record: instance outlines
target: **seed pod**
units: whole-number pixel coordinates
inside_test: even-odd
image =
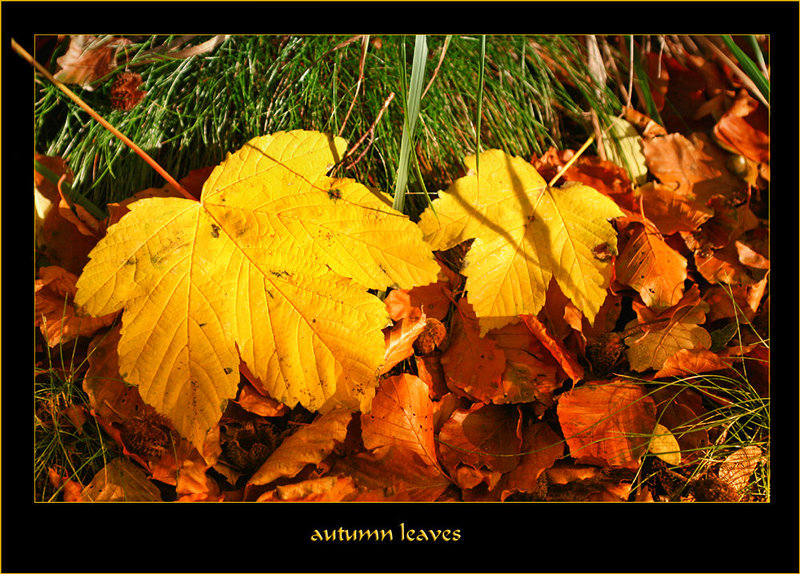
[[[743,178],[747,175],[748,169],[747,161],[744,156],[736,154],[737,155],[730,155],[726,161],[726,167],[731,173],[739,177]]]
[[[585,355],[592,368],[593,373],[597,375],[604,375],[609,373],[618,363],[622,354],[626,347],[623,341],[623,335],[615,332],[610,332],[588,341],[586,345]]]
[[[435,318],[428,318],[424,329],[414,342],[413,346],[415,354],[422,356],[429,355],[438,349],[441,350],[446,346],[446,341],[447,331],[443,324]]]

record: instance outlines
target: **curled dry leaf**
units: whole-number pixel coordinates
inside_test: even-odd
[[[285,439],[248,481],[248,487],[256,485],[266,485],[279,478],[284,477],[293,478],[308,464],[318,464],[332,452],[337,443],[343,443],[347,433],[347,427],[352,417],[352,411],[344,409],[336,409],[320,416],[311,423],[300,428]]]
[[[619,205],[629,209],[633,208],[633,187],[627,172],[620,165],[595,157],[583,155],[561,176],[564,181],[580,182],[612,198]],[[545,180],[550,181],[558,172],[574,155],[574,150],[558,150],[550,147],[543,156],[532,163]]]
[[[647,451],[649,437],[656,425],[654,400],[645,394],[643,387],[620,379],[616,379],[609,382],[588,384],[578,387],[559,398],[557,410],[558,418],[572,457],[580,463],[634,469],[638,468],[640,459]]]
[[[56,79],[66,84],[75,84],[89,91],[94,89],[94,83],[115,69],[117,65],[117,54],[121,47],[131,44],[130,40],[123,38],[100,39],[94,36],[82,35],[70,37],[70,44],[67,52],[56,60],[61,69],[53,75]]]
[[[93,232],[83,233],[77,224],[83,226],[76,214],[72,212],[56,185],[34,170],[34,195],[36,210],[36,245],[51,264],[59,266],[73,273],[79,274],[88,260],[88,254],[97,242],[97,237]],[[65,175],[67,183],[73,180],[72,173],[65,161],[59,157],[35,154],[33,158],[58,176]],[[94,218],[87,214],[87,222]]]
[[[714,127],[713,134],[717,142],[724,148],[756,162],[768,164],[770,160],[769,113],[767,109],[748,94],[746,90],[741,90],[737,95],[732,105],[719,120]]]
[[[388,372],[396,365],[414,354],[414,344],[418,337],[426,330],[427,320],[424,314],[406,317],[399,320],[394,326],[384,329],[385,348],[384,361],[383,365],[380,369],[379,374],[384,374]]]
[[[546,326],[534,316],[528,315],[522,315],[521,318],[523,322],[555,359],[568,376],[569,376],[575,384],[584,378],[584,370],[578,361],[577,357],[562,344],[562,342],[554,338],[549,332]]]
[[[260,416],[269,417],[278,417],[284,415],[290,411],[287,406],[277,401],[271,397],[266,396],[257,390],[256,387],[248,383],[242,387],[236,400],[237,404],[247,411]]]

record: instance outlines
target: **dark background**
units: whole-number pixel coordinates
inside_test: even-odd
[[[797,368],[798,268],[798,4],[793,2],[458,3],[245,3],[3,2],[2,7],[2,197],[2,388],[2,541],[0,567],[3,572],[263,572],[453,571],[512,572],[798,572],[798,375]],[[342,33],[679,33],[683,34],[768,33],[772,35],[772,157],[772,217],[777,220],[771,286],[779,336],[772,339],[773,390],[772,417],[772,502],[763,504],[469,503],[326,503],[98,504],[32,503],[32,338],[33,266],[32,235],[30,163],[32,149],[33,69],[9,48],[12,37],[30,52],[34,33],[329,33]],[[408,528],[461,529],[459,543],[310,543],[313,529],[393,529],[398,536],[400,521]]]

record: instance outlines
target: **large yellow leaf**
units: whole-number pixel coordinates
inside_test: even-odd
[[[315,132],[293,131],[255,138],[213,170],[204,186],[200,202],[179,198],[154,198],[139,200],[96,246],[78,282],[76,304],[95,317],[124,307],[122,336],[119,347],[121,376],[138,387],[143,399],[171,419],[178,431],[197,445],[219,418],[226,401],[234,396],[239,380],[240,357],[273,397],[292,407],[298,403],[311,410],[327,411],[337,406],[368,409],[384,354],[383,328],[389,320],[382,302],[365,289],[407,288],[436,281],[438,267],[417,226],[389,206],[386,198],[350,180],[329,178],[325,174],[344,152],[346,141]]]
[[[480,155],[480,175],[476,174],[476,157],[471,155],[464,160],[469,172],[450,186],[421,217],[420,226],[433,249],[444,250],[470,238],[475,238],[461,272],[467,276],[466,291],[480,321],[481,334],[509,323],[521,314],[535,315],[542,308],[549,281],[554,278],[563,291],[592,323],[605,298],[611,271],[611,257],[616,254],[616,234],[608,220],[623,214],[612,200],[582,183],[551,189],[530,163],[497,150],[489,150]]]

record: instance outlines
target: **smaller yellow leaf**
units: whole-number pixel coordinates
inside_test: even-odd
[[[657,424],[649,444],[649,452],[656,455],[658,458],[671,465],[679,465],[681,462],[681,456],[680,447],[677,440],[668,428],[661,424]]]

